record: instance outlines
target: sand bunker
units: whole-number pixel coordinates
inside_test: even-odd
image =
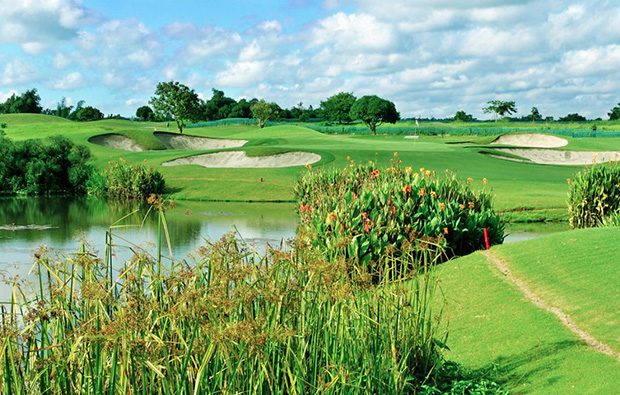
[[[495,148],[495,150],[518,156],[529,160],[534,163],[542,164],[563,165],[589,165],[595,163],[601,163],[611,161],[618,161],[620,158],[620,152],[616,151],[605,151],[601,152],[585,151],[572,151],[558,150],[538,149],[516,148]],[[514,158],[504,157],[497,155],[492,156],[508,160],[519,160]]]
[[[185,135],[159,132],[154,132],[155,137],[156,137],[163,142],[167,149],[201,150],[232,148],[240,147],[247,143],[247,140],[219,139]]]
[[[562,138],[550,135],[538,133],[517,133],[515,134],[508,134],[500,136],[490,143],[496,145],[507,145],[523,147],[542,148],[555,148],[565,146],[569,143],[567,140]]]
[[[306,152],[290,152],[268,156],[250,157],[243,151],[231,151],[227,152],[220,152],[193,156],[177,159],[162,163],[162,166],[171,166],[191,164],[200,165],[209,168],[276,168],[298,166],[314,163],[321,159],[320,155]]]
[[[88,141],[91,143],[107,147],[128,151],[144,151],[144,148],[138,144],[135,140],[125,136],[117,134],[107,134],[105,135],[100,135],[91,137]]]

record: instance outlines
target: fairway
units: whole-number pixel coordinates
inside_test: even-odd
[[[495,152],[500,145],[489,145],[496,136],[421,136],[417,139],[408,139],[401,135],[327,135],[301,126],[289,125],[274,126],[261,129],[255,126],[228,126],[188,128],[182,136],[167,132],[165,124],[114,120],[79,123],[44,115],[21,114],[0,116],[0,121],[7,124],[6,134],[13,139],[41,138],[61,134],[76,142],[87,145],[92,151],[95,165],[101,167],[118,158],[136,162],[146,161],[160,170],[166,178],[169,189],[168,196],[175,199],[225,201],[294,201],[292,185],[304,170],[303,165],[279,168],[221,168],[211,169],[191,164],[172,167],[161,167],[163,163],[195,155],[232,151],[244,151],[249,158],[281,154],[294,151],[320,155],[322,159],[313,166],[334,166],[338,168],[349,165],[348,157],[357,162],[378,161],[379,165],[388,166],[396,151],[403,165],[417,169],[422,167],[439,172],[454,170],[463,178],[473,177],[475,186],[482,187],[483,177],[489,180],[488,186],[495,196],[495,207],[501,211],[543,210],[540,214],[524,213],[528,220],[542,220],[551,210],[566,207],[567,180],[583,166],[561,166],[509,161],[481,154],[481,152]],[[568,143],[565,147],[552,149],[587,151],[620,149],[620,138],[576,139],[564,137]],[[130,151],[94,144],[88,141],[98,136],[111,134],[124,137],[146,151]],[[213,141],[223,143],[213,145]]]
[[[448,355],[481,375],[488,375],[503,383],[504,387],[517,393],[591,393],[614,394],[620,379],[620,363],[615,357],[604,354],[588,346],[554,315],[536,306],[481,251],[445,264],[440,270],[442,287],[449,304],[450,351]],[[617,248],[610,248],[610,242],[620,237],[620,228],[611,228],[564,232],[534,240],[494,247],[490,253],[502,258],[514,276],[526,282],[534,293],[550,305],[564,311],[579,327],[617,351],[620,345],[618,327],[620,316],[617,306],[620,286],[617,274]]]

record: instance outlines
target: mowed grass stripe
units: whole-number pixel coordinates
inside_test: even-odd
[[[484,253],[490,263],[495,266],[506,276],[507,280],[515,284],[528,299],[536,306],[556,316],[564,326],[570,330],[593,349],[616,358],[620,363],[620,353],[582,329],[573,319],[560,309],[551,305],[534,293],[529,286],[526,281],[515,276],[509,268],[509,263],[499,258],[492,251],[485,251]]]
[[[521,243],[503,245],[493,249],[494,253],[508,263],[514,275],[525,281],[534,293],[551,305],[561,310],[572,318],[579,327],[615,350],[620,352],[620,257],[618,253],[618,239],[620,239],[620,228],[604,228],[569,231]]]
[[[535,306],[513,285],[507,282],[501,272],[487,263],[486,257],[480,252],[444,264],[441,268],[441,285],[449,305],[449,327],[450,331],[448,359],[459,361],[475,375],[490,377],[499,382],[512,393],[555,394],[616,394],[620,377],[620,365],[616,359],[596,351],[589,347],[558,321],[556,317]]]

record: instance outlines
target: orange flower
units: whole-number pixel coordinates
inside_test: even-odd
[[[329,215],[333,222],[334,221],[336,220],[336,217],[334,213],[333,212],[329,214]]]
[[[394,157],[397,157],[398,155],[398,153],[396,152],[394,152]]]
[[[471,177],[467,177],[467,183],[471,183],[473,180],[473,178]]]
[[[429,170],[426,170],[425,175],[428,177],[430,177],[431,173]]]
[[[449,232],[449,229],[446,227],[443,228],[443,233],[446,234],[450,233]]]
[[[445,209],[445,205],[443,203],[439,203],[439,206],[441,210],[444,210]]]
[[[487,178],[483,178],[483,184],[486,185],[488,181]]]
[[[378,169],[371,171],[371,180],[375,180],[373,179],[377,178],[378,174],[379,174],[379,170]]]
[[[347,156],[347,161],[350,161],[351,160],[350,156]]]
[[[405,194],[407,194],[411,192],[411,188],[409,184],[405,185],[402,189]]]
[[[371,230],[371,223],[370,219],[366,219],[365,222],[364,228],[364,232],[367,233]]]
[[[435,191],[431,191],[430,194],[432,198],[437,198],[437,193]]]
[[[463,204],[459,204],[459,207],[461,210],[465,208],[465,205]]]
[[[474,209],[474,204],[473,202],[469,202],[468,205],[469,205],[469,209]]]
[[[344,228],[344,225],[342,224],[340,224],[339,236],[342,236]]]
[[[423,188],[421,188],[419,194],[419,196],[424,197],[425,195],[425,189]]]
[[[571,179],[569,177],[567,180],[568,185],[572,184],[571,183]]]

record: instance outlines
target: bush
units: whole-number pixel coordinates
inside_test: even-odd
[[[570,224],[572,228],[583,228],[600,226],[608,217],[620,214],[620,166],[617,162],[613,164],[600,164],[585,169],[575,174],[572,180],[568,179],[569,185],[569,193],[568,206],[570,218]]]
[[[110,162],[109,167],[101,172],[93,175],[88,183],[88,190],[90,194],[125,199],[146,199],[149,195],[154,194],[159,195],[163,193],[165,189],[165,181],[161,173],[156,170],[149,168],[143,163],[131,164],[121,158],[115,162]]]
[[[0,193],[5,195],[26,194],[30,195],[53,194],[84,194],[86,182],[92,172],[92,167],[86,163],[91,157],[89,149],[84,146],[75,144],[63,136],[55,136],[45,140],[29,140],[14,142],[3,136],[0,136]]]
[[[491,245],[502,243],[504,238],[503,225],[491,205],[491,196],[485,189],[486,179],[481,191],[473,191],[471,178],[463,182],[447,170],[442,178],[433,172],[421,168],[419,174],[408,167],[402,170],[396,154],[391,167],[380,169],[375,162],[356,166],[352,163],[343,170],[309,170],[296,185],[295,191],[299,201],[299,211],[301,219],[297,242],[325,253],[331,258],[343,257],[350,265],[350,269],[366,274],[387,274],[386,270],[396,273],[408,270],[399,263],[403,257],[412,256],[420,264],[429,264],[440,261],[455,255],[463,255],[485,247],[483,229],[487,228]]]

